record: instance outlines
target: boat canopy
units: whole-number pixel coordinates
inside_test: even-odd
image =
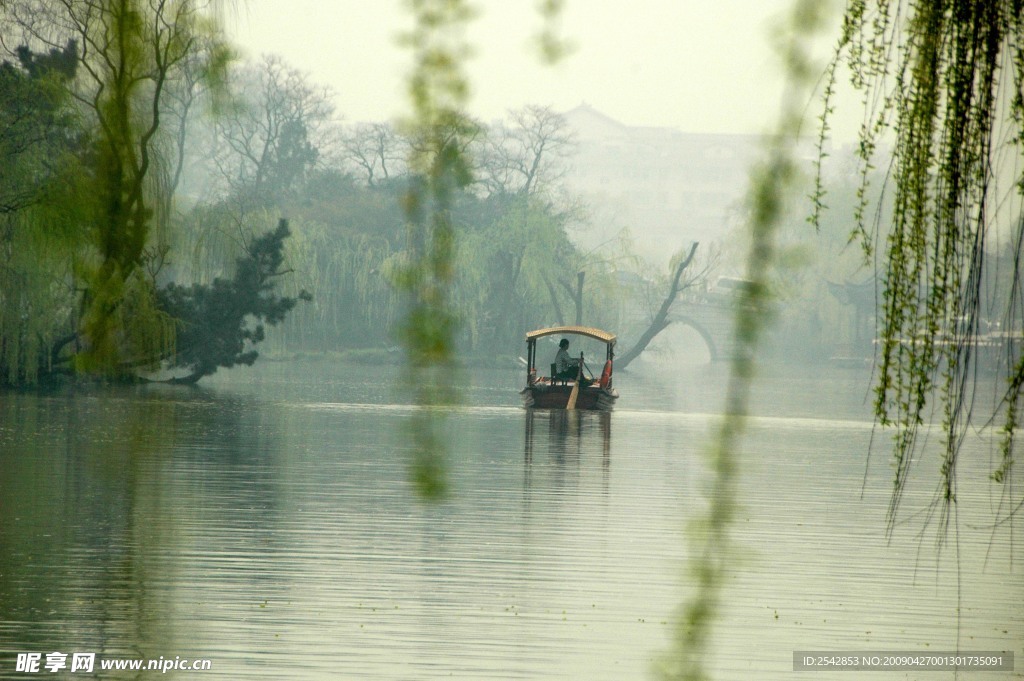
[[[526,334],[526,338],[527,342],[532,342],[539,338],[551,335],[562,334],[573,334],[586,336],[605,343],[612,345],[617,341],[615,335],[593,327],[575,326],[558,326],[531,331]]]

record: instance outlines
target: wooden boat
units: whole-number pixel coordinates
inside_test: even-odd
[[[574,326],[558,326],[531,331],[526,334],[527,350],[527,385],[520,393],[525,407],[545,409],[611,410],[619,396],[612,383],[615,335],[592,327]],[[594,376],[591,382],[574,378],[556,378],[555,365],[551,363],[549,376],[539,376],[537,372],[537,339],[552,335],[582,335],[605,343],[607,348],[605,361],[600,376]],[[581,367],[586,367],[582,353],[579,358]]]

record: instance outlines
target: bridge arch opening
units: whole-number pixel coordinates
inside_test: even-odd
[[[703,325],[686,316],[680,316],[662,333],[667,333],[675,329],[676,333],[683,336],[683,340],[687,341],[689,347],[695,347],[703,346],[704,358],[702,363],[710,363],[722,359],[719,347],[712,335]]]
[[[707,365],[716,359],[716,351],[713,341],[702,328],[677,319],[656,336],[644,352],[637,360],[647,364],[698,365]]]

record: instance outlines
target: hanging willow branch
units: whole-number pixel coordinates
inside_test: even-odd
[[[457,193],[472,181],[465,151],[476,129],[463,112],[468,93],[468,83],[461,67],[469,50],[463,34],[472,13],[465,0],[410,0],[409,4],[416,26],[404,39],[416,60],[408,83],[414,118],[409,123],[411,180],[405,203],[409,238],[407,263],[397,278],[401,289],[406,293],[409,307],[403,331],[417,403],[422,407],[413,425],[416,442],[413,476],[420,492],[428,498],[441,498],[447,491],[444,450],[443,419],[433,406],[449,404],[455,400],[453,373],[455,367],[454,336],[458,323],[449,295],[454,280],[455,231],[451,212]]]
[[[1019,165],[1024,129],[1024,64],[1023,5],[1015,0],[931,0],[927,2],[854,0],[849,3],[826,90],[822,142],[827,132],[837,64],[849,67],[852,84],[862,92],[866,113],[859,146],[862,181],[855,233],[868,254],[881,248],[880,342],[873,410],[880,426],[893,428],[895,476],[888,517],[891,532],[915,457],[923,447],[919,435],[934,413],[942,415],[941,485],[935,497],[943,538],[956,497],[956,467],[966,432],[976,421],[985,422],[1003,411],[1002,457],[991,477],[1006,484],[1014,459],[1014,431],[1024,378],[1021,336],[1020,257],[1014,257],[1012,272],[999,272],[993,265],[1001,251],[1021,252],[1022,228],[1019,200],[1024,181]],[[891,225],[865,225],[867,177],[881,142],[894,140],[889,181],[893,192],[895,216]],[[1009,381],[996,414],[973,415],[976,371],[983,359]],[[993,358],[980,358],[978,340],[990,320],[1001,324],[1005,353]],[[1013,237],[1000,243],[997,225],[1012,223]],[[816,210],[822,206],[823,191],[819,182],[814,195]],[[1018,215],[1000,214],[1011,203]],[[1010,282],[1009,296],[997,290]]]
[[[740,290],[734,318],[736,349],[730,363],[724,413],[715,428],[709,448],[709,467],[713,474],[705,510],[690,527],[691,552],[688,562],[688,580],[695,592],[682,607],[674,631],[673,647],[658,659],[656,671],[663,681],[706,681],[711,677],[706,665],[713,624],[718,616],[734,549],[730,531],[738,509],[737,489],[752,386],[759,347],[774,315],[768,278],[778,263],[777,233],[786,213],[786,200],[799,176],[796,151],[800,139],[803,109],[815,65],[806,47],[826,20],[827,5],[816,0],[797,0],[779,34],[779,54],[785,66],[786,86],[774,134],[767,138],[762,160],[753,169],[747,198],[750,213],[747,226],[752,241],[747,251],[745,276],[749,284]]]

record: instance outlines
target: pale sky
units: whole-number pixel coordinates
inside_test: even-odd
[[[479,15],[470,25],[469,38],[476,51],[468,72],[473,86],[469,111],[487,122],[504,116],[507,110],[530,104],[550,105],[563,112],[584,102],[627,125],[672,127],[687,132],[763,133],[770,129],[778,110],[782,84],[781,68],[770,47],[771,26],[791,8],[790,0],[568,0],[559,32],[577,46],[575,51],[557,66],[543,66],[531,42],[542,24],[533,0],[477,0]],[[330,86],[337,95],[337,112],[348,122],[389,120],[409,112],[404,81],[411,65],[411,53],[397,45],[396,37],[412,25],[403,0],[253,0],[242,5],[237,15],[228,19],[229,32],[249,58],[266,53],[281,55],[287,63],[308,73],[314,83]]]

